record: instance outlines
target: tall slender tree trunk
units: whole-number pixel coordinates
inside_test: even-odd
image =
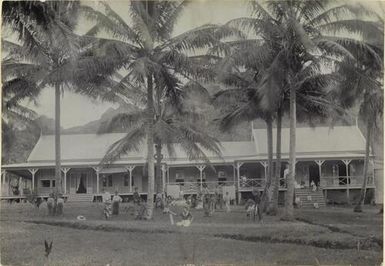
[[[295,176],[296,154],[296,91],[294,86],[289,82],[290,90],[290,133],[289,156],[289,172],[287,180],[286,179],[287,185],[286,202],[285,215],[285,219],[292,220],[294,216],[293,202],[294,196],[294,184]]]
[[[162,159],[162,145],[160,141],[157,141],[155,146],[156,152],[156,183],[156,192],[158,193],[162,192],[162,172],[161,167]]]
[[[360,195],[359,201],[355,207],[353,212],[362,212],[362,206],[365,200],[368,175],[369,158],[370,152],[370,143],[372,131],[372,126],[373,126],[370,120],[370,119],[367,120],[366,131],[367,131],[366,138],[366,142],[365,157],[363,175],[363,182]]]
[[[280,185],[281,167],[281,142],[282,120],[282,109],[280,106],[277,111],[276,130],[276,158],[275,173],[273,185],[273,194],[272,205],[271,214],[275,216],[278,212],[279,189]]]
[[[152,76],[150,73],[147,78],[147,116],[148,114],[147,122],[147,130],[146,134],[147,142],[147,153],[148,181],[147,204],[147,219],[151,219],[153,215],[154,201],[154,111],[153,88],[153,81]]]
[[[61,93],[59,84],[55,84],[55,181],[56,179],[55,184],[57,192],[60,193],[62,192],[62,185],[63,187],[61,176],[61,145],[60,118],[60,93]]]
[[[266,182],[263,193],[262,198],[262,203],[263,209],[265,212],[268,203],[271,201],[271,196],[270,189],[272,181],[272,174],[273,154],[273,136],[272,123],[272,119],[270,115],[266,120],[267,130],[267,140],[268,146],[267,144],[268,154],[268,165]]]

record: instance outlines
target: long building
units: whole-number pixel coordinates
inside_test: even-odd
[[[222,157],[208,152],[209,164],[203,161],[190,160],[179,144],[174,144],[175,152],[172,156],[167,153],[167,149],[163,149],[161,190],[166,191],[170,194],[180,193],[187,194],[197,194],[203,186],[212,191],[218,187],[229,190],[240,203],[255,188],[262,190],[265,185],[267,173],[267,142],[266,129],[252,129],[252,137],[251,141],[233,142],[221,142]],[[312,181],[320,186],[325,202],[334,203],[354,202],[358,199],[363,180],[363,171],[365,152],[365,139],[356,126],[340,126],[334,127],[297,128],[296,161],[296,182],[298,186],[309,187]],[[61,151],[62,189],[69,200],[95,200],[105,189],[112,193],[118,191],[122,197],[130,197],[135,187],[143,195],[147,195],[148,181],[145,170],[146,164],[146,146],[141,144],[139,150],[130,152],[109,166],[101,166],[100,162],[110,145],[126,135],[112,132],[111,134],[82,134],[61,136]],[[1,174],[1,199],[15,198],[12,186],[19,183],[22,198],[25,191],[32,190],[44,198],[60,184],[55,184],[54,170],[55,166],[54,135],[42,135],[25,163],[3,165]],[[382,177],[376,177],[375,172],[374,158],[371,153],[367,187],[370,200],[382,204]],[[287,166],[289,157],[289,128],[282,128],[282,167],[280,185],[281,196],[286,192],[286,184],[284,170]],[[274,143],[276,133],[274,129]]]

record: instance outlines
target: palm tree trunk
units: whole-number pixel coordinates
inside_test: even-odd
[[[162,145],[159,140],[156,144],[155,146],[156,152],[156,191],[158,193],[162,192],[162,172],[161,168],[162,156]]]
[[[290,133],[289,156],[289,172],[287,180],[286,179],[287,184],[286,207],[285,219],[292,220],[294,216],[293,202],[294,194],[295,167],[296,163],[296,91],[294,85],[293,87],[289,82],[290,88]]]
[[[273,197],[272,201],[273,201],[271,212],[271,215],[276,215],[278,212],[279,189],[280,185],[281,167],[281,142],[282,120],[282,109],[280,106],[277,111],[276,132],[276,158],[275,175],[273,185]]]
[[[61,138],[60,125],[60,86],[59,84],[55,84],[55,179],[55,183],[56,189],[58,193],[61,193],[62,189],[61,170],[61,141],[60,136]]]
[[[271,201],[270,190],[270,188],[272,180],[272,175],[273,149],[273,136],[272,123],[272,119],[270,115],[265,121],[266,121],[267,129],[267,140],[268,146],[267,144],[268,152],[268,168],[266,182],[262,197],[262,203],[263,209],[265,212],[268,203]]]
[[[148,182],[147,205],[147,218],[151,220],[154,206],[154,112],[153,89],[153,84],[152,75],[150,74],[147,78],[147,105],[148,113],[146,139],[147,137],[147,152]]]
[[[372,124],[370,120],[368,118],[366,127],[367,126],[366,131],[367,129],[365,157],[364,165],[364,169],[363,176],[364,176],[359,201],[355,207],[353,212],[362,212],[362,206],[365,200],[368,175],[369,156],[370,154],[370,143],[372,131]]]

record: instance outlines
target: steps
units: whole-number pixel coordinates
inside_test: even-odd
[[[304,188],[302,189],[295,189],[295,196],[300,199],[300,207],[305,208],[314,208],[314,203],[317,203],[319,207],[326,207],[325,200],[322,189],[320,188],[316,191],[312,191],[312,189],[308,188]]]
[[[92,202],[94,198],[94,194],[69,194],[67,200],[67,202]]]

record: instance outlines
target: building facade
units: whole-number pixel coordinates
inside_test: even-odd
[[[125,198],[131,196],[135,188],[145,196],[148,188],[148,179],[145,166],[146,148],[143,143],[140,148],[125,155],[111,165],[99,165],[110,145],[125,136],[125,133],[97,134],[61,135],[61,146],[62,184],[56,184],[54,176],[55,161],[54,154],[54,136],[48,135],[41,136],[30,155],[26,163],[6,165],[2,165],[1,186],[1,197],[4,199],[24,196],[25,191],[32,190],[44,198],[58,186],[62,186],[63,194],[70,199],[75,200],[79,198],[93,200],[106,190],[112,193],[116,191]],[[239,202],[255,188],[262,190],[265,185],[267,173],[267,144],[266,129],[253,129],[251,141],[221,143],[222,157],[206,152],[211,164],[200,161],[190,160],[179,144],[174,145],[175,153],[172,157],[163,148],[162,175],[157,190],[171,193],[196,194],[205,186],[211,191],[218,188],[231,190]],[[297,128],[297,142],[296,185],[308,188],[313,180],[323,191],[326,202],[333,203],[353,202],[357,200],[363,181],[363,170],[365,151],[365,140],[358,128],[354,126],[330,128],[326,127],[304,128]],[[288,163],[289,139],[289,129],[285,128],[282,131],[282,168],[280,180],[280,191],[283,195],[286,190],[285,169]],[[368,194],[375,198],[375,190],[381,190],[382,178],[375,176],[373,162],[369,165]],[[20,194],[15,196],[15,187],[19,187]]]

